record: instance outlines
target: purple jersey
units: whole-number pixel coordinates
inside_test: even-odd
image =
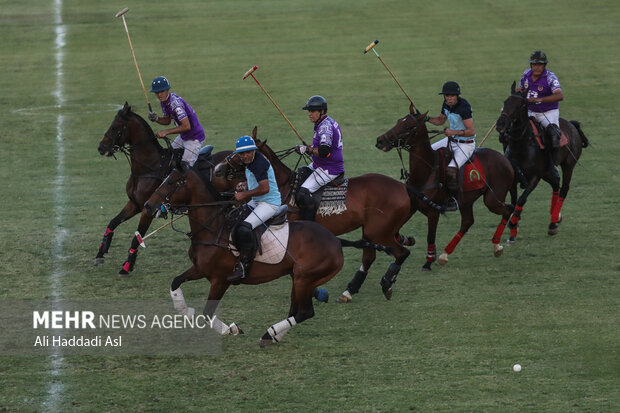
[[[539,98],[549,96],[556,90],[562,89],[556,75],[552,72],[545,69],[539,79],[535,82],[531,79],[532,69],[526,69],[523,74],[521,79],[520,86],[524,89],[528,90],[527,98]],[[559,102],[554,102],[529,103],[527,108],[531,111],[540,113],[559,108]]]
[[[198,118],[192,107],[182,98],[174,93],[170,93],[167,102],[161,102],[163,117],[170,117],[176,126],[180,125],[183,119],[188,118],[191,128],[190,130],[179,135],[184,141],[191,140],[196,140],[202,143],[205,139],[205,136],[203,128],[198,120]]]
[[[344,166],[342,150],[343,146],[342,141],[342,134],[338,123],[326,115],[323,119],[314,126],[314,134],[312,146],[318,148],[322,145],[327,145],[331,147],[331,153],[328,157],[324,158],[317,156],[312,156],[313,163],[315,167],[319,167],[325,169],[329,174],[336,175],[343,173],[345,171]]]

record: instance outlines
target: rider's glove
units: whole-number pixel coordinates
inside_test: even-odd
[[[295,147],[295,151],[299,154],[302,155],[308,151],[308,147],[304,145],[300,145]]]
[[[157,121],[158,117],[157,113],[153,112],[149,112],[148,117],[150,121],[155,122]]]

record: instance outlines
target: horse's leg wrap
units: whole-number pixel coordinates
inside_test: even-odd
[[[211,328],[221,335],[226,335],[230,334],[230,327],[224,323],[216,316],[212,316],[212,318],[206,320],[211,322]]]
[[[502,219],[496,230],[496,231],[492,239],[492,243],[494,244],[498,244],[501,242],[501,238],[506,226],[508,222],[506,219]]]
[[[449,244],[446,246],[445,251],[447,254],[451,254],[454,250],[462,238],[463,238],[464,234],[462,231],[458,231]]]
[[[99,251],[98,258],[100,253],[102,255],[108,253],[108,251],[110,247],[114,233],[115,232],[108,227],[107,227],[99,247]]]
[[[180,313],[178,314],[186,315],[189,313],[187,305],[181,288],[180,287],[175,290],[170,290],[170,294],[173,302],[174,308]],[[193,314],[193,308],[192,311]]]
[[[426,260],[428,264],[432,264],[436,259],[436,245],[434,244],[428,244],[427,251]]]
[[[279,322],[275,324],[268,328],[267,332],[274,342],[280,342],[284,336],[291,328],[297,324],[294,315],[286,319]]]
[[[514,210],[512,215],[510,219],[510,228],[512,228],[516,227],[520,219],[520,216],[523,209],[523,206],[519,205],[517,205]]]
[[[137,249],[131,248],[130,248],[128,252],[129,252],[126,262],[123,264],[122,269],[119,273],[120,274],[127,274],[132,271],[133,271],[135,263],[137,256]]]
[[[559,198],[559,190],[557,191],[553,191],[552,196],[550,208],[549,212],[551,216],[552,214],[553,216],[554,209],[557,202]]]
[[[406,236],[399,233],[398,233],[395,238],[397,242],[404,246],[414,246],[415,244],[415,238],[412,236]]]
[[[354,294],[358,293],[368,274],[368,272],[363,270],[361,265],[360,269],[358,269],[353,278],[347,285],[347,290],[350,294]]]
[[[382,278],[380,283],[382,287],[383,292],[386,293],[396,281],[397,276],[401,268],[401,266],[395,263],[392,263],[386,272],[386,273]]]
[[[558,199],[554,206],[554,207],[551,218],[551,223],[553,224],[558,222],[561,210],[563,205],[564,199],[565,198],[559,197],[558,198]]]

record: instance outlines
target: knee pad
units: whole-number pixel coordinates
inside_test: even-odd
[[[252,225],[247,222],[243,221],[237,224],[234,228],[232,234],[232,240],[234,244],[237,248],[241,250],[245,250],[254,248],[254,241]]]
[[[295,199],[295,200],[297,204],[300,208],[310,208],[314,206],[314,202],[312,196],[310,192],[307,188],[301,187],[296,194]]]

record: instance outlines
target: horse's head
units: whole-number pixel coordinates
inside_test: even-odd
[[[217,164],[214,169],[214,173],[215,177],[219,178],[223,178],[229,181],[242,178],[245,179],[245,166],[241,160],[237,153],[231,153],[225,157],[225,159]]]
[[[190,203],[190,189],[188,183],[188,176],[193,173],[191,171],[185,174],[176,168],[174,168],[157,189],[153,193],[144,205],[148,215],[154,216],[164,203],[167,206],[174,205],[180,205]]]
[[[377,138],[376,148],[386,152],[394,148],[410,148],[415,146],[415,138],[422,136],[427,136],[427,132],[424,120],[426,114],[421,114],[410,104],[410,113],[397,121],[396,125]]]
[[[516,82],[513,82],[511,89],[511,95],[505,100],[499,117],[496,123],[496,129],[500,136],[500,140],[504,137],[514,138],[513,133],[515,129],[522,126],[521,124],[527,119],[527,90],[516,91]]]
[[[144,138],[154,138],[152,130],[148,124],[138,115],[133,112],[126,101],[123,108],[119,110],[107,131],[104,134],[104,138],[99,142],[98,150],[101,155],[112,156],[124,146],[134,144],[133,140],[140,136]]]

